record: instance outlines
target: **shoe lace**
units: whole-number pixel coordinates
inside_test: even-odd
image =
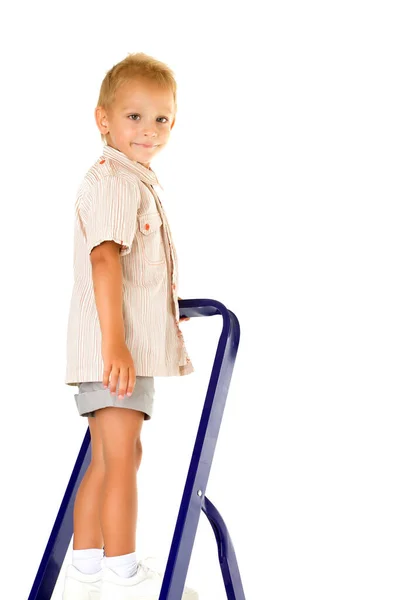
[[[146,556],[146,557],[140,560],[139,563],[142,568],[146,573],[155,572],[162,576],[162,570],[159,563],[159,559],[157,557],[153,556]]]

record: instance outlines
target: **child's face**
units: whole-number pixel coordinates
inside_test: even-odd
[[[141,78],[137,78],[118,87],[113,105],[108,112],[100,107],[96,109],[96,122],[101,133],[106,136],[107,144],[123,153],[129,158],[140,163],[149,168],[151,159],[167,144],[174,122],[174,112],[175,108],[172,91],[161,87],[155,82],[145,80]],[[141,144],[151,145],[146,148]]]

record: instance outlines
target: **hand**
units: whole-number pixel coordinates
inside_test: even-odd
[[[191,319],[188,317],[180,317],[179,320],[179,324],[182,321],[187,321]],[[179,300],[183,298],[178,297]]]
[[[130,352],[124,341],[118,342],[106,342],[102,341],[102,355],[104,364],[103,383],[105,388],[109,387],[111,394],[115,395],[119,377],[119,394],[118,399],[122,399],[125,395],[131,396],[136,382],[136,375],[133,360]]]

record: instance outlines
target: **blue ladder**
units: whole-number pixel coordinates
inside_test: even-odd
[[[180,317],[199,317],[223,315],[223,326],[217,349],[194,447],[160,593],[159,600],[181,600],[186,579],[201,511],[207,516],[215,535],[218,548],[218,557],[228,600],[245,600],[244,593],[234,548],[226,526],[219,512],[205,495],[208,480],[239,343],[240,333],[239,322],[235,315],[219,302],[211,299],[179,300]],[[50,600],[73,535],[73,511],[76,494],[91,460],[90,429],[88,428],[81,447],[31,590],[28,600]]]

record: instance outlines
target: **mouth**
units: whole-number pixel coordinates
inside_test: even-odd
[[[133,143],[136,145],[146,148],[154,148],[158,146],[159,145],[145,144]]]

